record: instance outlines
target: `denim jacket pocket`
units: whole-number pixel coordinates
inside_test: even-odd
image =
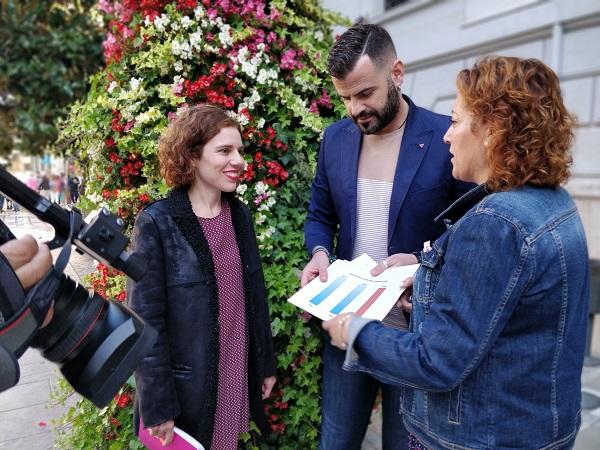
[[[414,416],[414,390],[412,387],[401,385],[400,410],[401,414],[406,415],[412,417]]]
[[[420,322],[422,322],[429,311],[430,306],[436,286],[439,280],[443,259],[439,250],[435,245],[428,251],[423,253],[421,264],[415,276],[419,280],[414,285],[413,296],[413,300],[417,307],[413,308],[413,312],[417,314],[415,322],[415,326],[419,326]],[[420,331],[417,329],[412,331]]]
[[[459,424],[461,423],[461,417],[462,395],[462,384],[456,388],[448,393],[447,392],[448,400],[448,420],[450,423]]]

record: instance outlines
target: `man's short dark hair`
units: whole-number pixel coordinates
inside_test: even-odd
[[[397,57],[395,47],[390,35],[383,27],[373,24],[356,23],[340,36],[331,49],[328,58],[328,69],[331,76],[342,80],[355,66],[360,57],[364,55],[368,56],[378,68],[382,67],[389,59]]]

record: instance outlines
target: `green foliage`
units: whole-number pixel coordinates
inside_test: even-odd
[[[133,387],[129,382],[121,389],[109,406],[99,409],[91,402],[76,395],[66,380],[61,378],[58,382],[58,387],[51,392],[51,401],[62,406],[70,405],[65,414],[54,422],[57,433],[56,447],[65,449],[78,450],[100,449],[113,450],[129,449],[134,450],[146,448],[134,436],[131,424],[131,410]]]
[[[67,106],[76,99],[84,96],[87,91],[87,76],[98,70],[102,62],[101,35],[90,14],[95,0],[68,1],[64,0],[2,0],[0,12],[0,108],[0,153],[6,153],[15,147],[29,153],[38,153],[57,138],[57,122],[67,114]]]
[[[325,69],[326,55],[332,43],[330,26],[344,22],[342,18],[321,8],[317,0],[273,0],[266,5],[260,2],[175,0],[171,1],[102,2],[108,30],[105,40],[106,69],[94,75],[87,100],[74,104],[59,141],[82,161],[87,171],[86,193],[81,201],[85,209],[105,206],[121,216],[130,228],[138,210],[150,201],[165,195],[167,188],[158,174],[157,141],[173,114],[186,105],[205,102],[222,106],[243,125],[247,166],[236,194],[252,209],[264,267],[277,359],[277,383],[267,406],[272,435],[259,437],[255,428],[241,438],[246,448],[281,449],[316,448],[320,418],[320,324],[286,301],[299,287],[299,273],[308,259],[303,243],[303,228],[321,134],[326,126],[341,116],[342,106],[335,100],[329,77]],[[123,281],[101,267],[101,273],[92,277],[95,287],[106,294],[119,298],[124,297]],[[72,428],[73,438],[86,430]],[[80,415],[94,415],[93,410],[82,410]],[[122,428],[116,431],[128,436],[129,431]],[[69,419],[74,422],[79,414],[73,413]],[[87,417],[93,422],[102,419]]]

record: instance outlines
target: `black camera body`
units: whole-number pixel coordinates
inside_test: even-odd
[[[5,170],[0,167],[0,191],[41,219],[55,227],[55,236],[48,244],[51,249],[63,247],[54,265],[40,281],[26,293],[8,262],[0,252],[0,392],[15,385],[19,378],[18,358],[31,346],[41,350],[45,358],[58,364],[64,376],[77,391],[100,407],[105,406],[130,376],[140,361],[153,346],[157,336],[156,331],[144,323],[139,316],[122,303],[104,299],[67,277],[63,272],[68,262],[72,246],[123,272],[134,280],[138,280],[145,274],[145,264],[136,255],[126,251],[129,240],[123,233],[123,221],[105,208],[87,225],[78,209],[67,210],[37,194]],[[15,237],[9,228],[0,220],[0,245]],[[53,318],[47,326],[40,328],[51,306],[53,310]]]

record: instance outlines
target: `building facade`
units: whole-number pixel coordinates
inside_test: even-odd
[[[579,118],[573,152],[574,160],[571,178],[567,187],[578,205],[586,230],[591,258],[600,259],[600,0],[378,0],[367,2],[360,0],[323,0],[323,7],[342,13],[353,21],[361,19],[365,22],[381,24],[389,31],[396,45],[399,57],[405,64],[406,74],[403,91],[419,105],[449,115],[455,95],[454,81],[459,70],[472,65],[480,56],[488,54],[538,58],[544,61],[558,73],[567,107]]]

